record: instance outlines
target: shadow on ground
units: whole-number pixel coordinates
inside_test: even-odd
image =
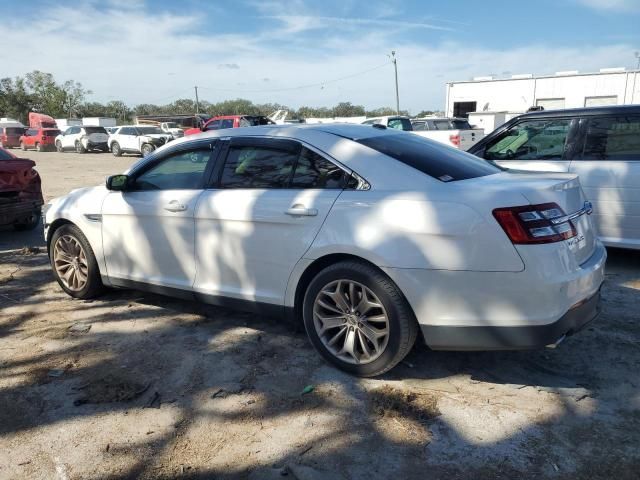
[[[129,291],[112,291],[92,302],[76,301],[64,296],[53,281],[43,251],[13,250],[0,255],[0,478],[282,478],[349,478],[452,478],[636,478],[640,462],[640,347],[640,330],[637,309],[640,286],[640,254],[612,250],[602,316],[583,332],[550,351],[461,353],[431,352],[419,344],[402,364],[382,378],[365,380],[347,376],[321,362],[303,335],[278,320]],[[23,248],[28,240],[16,239],[11,248]]]

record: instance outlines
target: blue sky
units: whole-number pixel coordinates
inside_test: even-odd
[[[523,73],[548,74],[563,70],[595,71],[604,67],[636,67],[634,52],[640,50],[640,0],[598,0],[476,1],[324,0],[320,1],[246,0],[225,1],[107,0],[84,2],[37,0],[21,3],[10,0],[1,0],[0,35],[6,48],[0,49],[0,76],[15,76],[37,69],[53,73],[58,80],[75,79],[94,92],[89,99],[100,101],[121,99],[132,105],[139,103],[167,103],[178,98],[192,97],[194,84],[199,86],[201,98],[212,101],[241,97],[258,102],[277,102],[292,106],[330,106],[345,100],[371,108],[394,105],[393,69],[386,54],[395,49],[398,59],[401,106],[415,113],[423,109],[439,109],[444,105],[445,82],[492,74],[500,76]]]

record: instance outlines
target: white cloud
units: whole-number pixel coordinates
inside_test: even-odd
[[[599,10],[610,11],[629,11],[640,10],[640,2],[637,0],[576,0],[581,4],[587,7]]]
[[[265,19],[261,30],[240,34],[218,34],[216,18],[187,14],[167,14],[139,2],[122,9],[116,0],[99,7],[94,3],[78,7],[54,6],[47,8],[47,19],[37,20],[38,34],[24,27],[25,18],[0,17],[0,37],[4,39],[2,76],[22,75],[35,69],[53,73],[59,81],[75,79],[94,92],[90,100],[103,101],[121,99],[132,105],[140,103],[167,103],[181,97],[192,97],[193,85],[201,87],[200,98],[211,101],[242,97],[258,102],[275,102],[296,107],[302,105],[331,106],[341,101],[349,101],[369,107],[389,106],[395,103],[393,72],[391,65],[337,82],[331,80],[370,70],[388,61],[386,54],[394,48],[398,53],[401,107],[417,112],[423,108],[443,108],[446,81],[461,80],[492,72],[547,73],[563,70],[597,71],[601,67],[625,65],[632,61],[633,47],[625,43],[572,47],[536,45],[502,50],[454,42],[398,42],[396,32],[404,29],[400,26],[380,28],[358,28],[358,19],[340,19],[344,28],[327,28],[320,43],[304,34],[290,33]],[[303,28],[312,16],[300,4],[286,10],[293,16],[307,18],[295,28]],[[282,5],[273,1],[260,3],[259,16],[274,15]],[[326,22],[336,22],[335,17],[324,17]],[[43,52],[36,55],[23,52]]]

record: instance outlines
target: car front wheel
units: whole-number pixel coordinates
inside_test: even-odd
[[[55,278],[64,291],[72,297],[83,299],[93,298],[100,293],[103,288],[97,263],[93,252],[85,236],[77,226],[70,224],[65,224],[58,228],[53,234],[51,241],[49,255]]]
[[[59,141],[57,142],[56,143],[56,148],[57,152],[61,153],[63,152],[63,148],[61,142]]]
[[[82,154],[86,153],[87,149],[84,147],[80,141],[77,141],[75,144],[75,148],[76,152]]]
[[[142,156],[145,157],[152,153],[154,150],[154,149],[153,145],[149,144],[144,144],[141,149]]]
[[[111,151],[114,156],[118,157],[122,155],[122,151],[118,143],[117,142],[113,142],[111,146]]]
[[[35,150],[38,152],[42,152],[43,150],[43,148],[41,144],[40,143],[36,143],[35,146]]]
[[[406,300],[395,284],[382,272],[367,263],[356,261],[347,261],[332,265],[324,269],[311,281],[304,296],[303,317],[306,331],[313,345],[324,358],[339,368],[355,375],[367,377],[379,375],[391,369],[405,357],[411,349],[417,335],[417,322]]]

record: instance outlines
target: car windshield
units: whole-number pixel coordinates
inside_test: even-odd
[[[52,136],[56,136],[60,134],[61,133],[60,130],[55,129],[51,129],[49,130],[44,130],[43,133],[44,135],[49,137]]]
[[[395,159],[443,182],[448,182],[473,178],[499,173],[501,169],[475,156],[425,139],[417,135],[396,133],[398,134],[383,135],[357,140],[357,142]]]
[[[452,129],[468,130],[473,128],[472,127],[467,120],[461,120],[455,119],[457,120],[452,120],[451,123]]]
[[[141,134],[145,135],[152,134],[160,134],[165,133],[158,127],[137,127],[137,128],[140,133]]]
[[[85,130],[87,134],[99,133],[103,133],[105,134],[107,133],[105,128],[103,127],[95,126],[97,127],[84,127]]]
[[[167,128],[179,128],[179,125],[177,123],[173,122],[167,122],[166,124]]]

